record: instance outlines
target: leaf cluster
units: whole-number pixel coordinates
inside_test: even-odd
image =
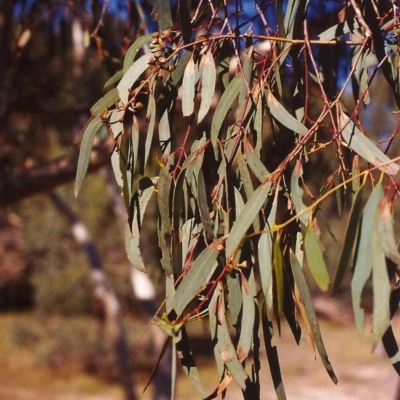
[[[266,34],[242,33],[230,25],[229,10],[218,2],[200,3],[192,18],[185,1],[179,1],[177,23],[181,29],[172,31],[174,19],[167,2],[154,2],[153,16],[158,19],[160,30],[138,39],[127,53],[123,69],[107,82],[108,93],[91,108],[92,118],[84,130],[76,183],[76,195],[80,190],[90,157],[91,145],[100,126],[105,125],[115,145],[111,161],[125,201],[127,215],[125,244],[129,260],[140,270],[145,270],[140,249],[140,233],[146,208],[153,193],[157,194],[159,211],[158,234],[166,280],[165,311],[156,321],[170,337],[178,353],[182,367],[201,397],[211,399],[225,392],[232,380],[242,388],[245,398],[259,398],[259,338],[261,329],[272,377],[278,398],[285,399],[277,351],[271,341],[276,327],[280,332],[282,318],[286,318],[298,343],[302,333],[300,319],[333,382],[337,380],[325,349],[303,269],[306,265],[320,290],[336,293],[351,264],[353,268],[351,289],[357,328],[362,334],[364,313],[360,305],[362,291],[371,273],[374,296],[372,330],[375,344],[383,338],[385,344],[392,343],[390,299],[397,296],[399,254],[393,232],[393,203],[399,190],[392,178],[400,167],[368,137],[358,117],[359,108],[368,102],[368,92],[377,70],[381,70],[397,99],[397,46],[397,8],[359,6],[354,2],[345,17],[311,40],[307,21],[308,1],[276,1],[277,31],[266,26]],[[321,237],[320,204],[335,194],[340,213],[348,190],[353,190],[352,206],[343,246],[333,278],[326,265]],[[185,327],[192,319],[208,316],[210,331],[220,382],[214,393],[207,394],[194,361]],[[345,46],[351,49],[353,60],[349,73],[333,99],[326,90],[326,75],[318,58],[320,48]],[[314,194],[303,173],[314,155],[328,151],[333,155],[329,174],[320,178],[320,190]],[[356,106],[350,114],[344,105],[344,91],[351,80],[358,95]],[[202,14],[211,15],[206,33],[195,36]],[[160,169],[158,176],[147,176],[151,159],[156,153]],[[319,93],[319,109],[310,111],[312,91]],[[279,155],[277,163],[265,158],[270,148]],[[364,207],[363,197],[366,187],[374,187]],[[290,72],[292,85],[284,84]],[[282,136],[287,138],[283,147],[279,145]],[[377,61],[371,64],[372,53]]]

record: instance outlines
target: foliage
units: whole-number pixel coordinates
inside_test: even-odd
[[[165,312],[155,320],[171,337],[184,370],[201,397],[211,399],[224,392],[233,379],[242,388],[244,398],[259,398],[259,350],[261,328],[273,381],[279,399],[285,398],[277,350],[271,342],[276,328],[280,331],[282,318],[286,318],[298,343],[302,332],[298,318],[302,321],[333,382],[337,380],[324,346],[303,269],[306,265],[318,287],[336,293],[343,278],[353,266],[352,295],[357,328],[362,334],[364,311],[360,306],[362,291],[371,274],[374,294],[372,332],[375,345],[382,339],[390,356],[396,355],[390,322],[397,296],[399,254],[393,229],[393,210],[399,189],[393,177],[398,171],[397,159],[390,159],[387,153],[397,133],[397,124],[383,152],[367,134],[367,124],[360,121],[359,114],[370,102],[369,89],[376,76],[383,75],[398,106],[398,11],[392,2],[350,2],[320,30],[313,29],[309,1],[254,2],[255,16],[247,22],[263,25],[264,34],[241,30],[239,9],[219,2],[201,2],[191,14],[186,1],[179,1],[176,22],[166,2],[153,1],[153,16],[158,19],[160,30],[138,40],[127,54],[123,69],[108,82],[109,92],[92,107],[92,117],[84,132],[75,188],[78,195],[86,171],[95,134],[103,122],[115,144],[111,159],[116,179],[121,187],[127,213],[126,248],[129,259],[138,269],[145,270],[140,248],[140,234],[147,205],[152,194],[157,193],[159,211],[158,234],[166,283]],[[208,398],[193,359],[185,326],[189,321],[207,315],[221,383]],[[333,275],[326,265],[320,230],[330,228],[321,211],[324,204],[334,195],[339,215],[351,201],[352,206],[343,246]],[[338,61],[329,66],[325,59],[336,54],[348,61],[346,76]],[[148,175],[151,154],[156,155],[160,168],[158,176]],[[351,110],[343,102],[351,84],[355,102]],[[267,24],[275,11],[277,28]],[[316,168],[321,169],[316,178],[312,173]],[[362,195],[369,198],[364,207]]]

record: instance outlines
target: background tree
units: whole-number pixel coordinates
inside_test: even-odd
[[[159,30],[138,39],[128,50],[122,69],[106,83],[107,94],[94,104],[82,140],[75,189],[76,195],[80,191],[96,133],[104,125],[115,144],[111,159],[117,181],[121,187],[126,209],[126,248],[129,260],[139,269],[146,270],[141,258],[140,235],[146,207],[153,193],[157,193],[159,210],[158,233],[166,284],[165,308],[155,318],[156,323],[169,335],[184,370],[201,397],[211,399],[225,392],[233,380],[242,388],[244,399],[260,398],[260,340],[262,336],[278,398],[285,398],[277,351],[271,341],[275,330],[280,331],[282,318],[286,318],[297,343],[302,335],[298,319],[302,317],[308,334],[333,382],[337,380],[323,343],[303,268],[307,268],[320,290],[336,293],[352,265],[351,293],[357,330],[362,334],[364,325],[364,311],[361,307],[362,290],[372,274],[373,304],[372,334],[375,346],[381,339],[398,372],[398,349],[389,323],[398,302],[398,266],[400,259],[393,228],[393,213],[399,187],[393,177],[398,173],[397,159],[388,156],[397,134],[398,122],[383,151],[368,136],[368,122],[360,120],[361,111],[370,103],[369,89],[380,74],[392,92],[396,108],[387,111],[395,114],[398,106],[398,9],[394,2],[348,1],[335,10],[317,10],[314,2],[290,1],[253,2],[250,15],[248,3],[199,2],[192,12],[187,2],[153,2],[153,16],[158,20]],[[185,326],[190,322],[207,316],[220,383],[212,394],[207,393],[196,368]],[[335,199],[339,215],[351,204],[349,220],[334,272],[329,272],[324,259],[321,231],[331,233],[331,245],[336,239],[323,215],[332,207],[330,198]],[[158,152],[159,174],[149,169],[150,155]],[[317,25],[315,17],[324,13],[330,24]],[[344,102],[347,90],[353,90],[354,103]]]

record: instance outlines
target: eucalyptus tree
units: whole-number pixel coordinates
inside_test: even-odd
[[[242,388],[244,399],[260,398],[260,341],[262,337],[278,399],[285,398],[277,350],[271,340],[285,317],[298,343],[302,333],[300,318],[333,383],[338,382],[323,342],[306,275],[322,290],[336,295],[344,278],[351,276],[350,288],[356,327],[363,334],[365,310],[361,307],[362,291],[371,276],[373,295],[372,337],[375,344],[382,340],[395,368],[399,373],[398,350],[390,322],[398,302],[398,281],[400,257],[394,232],[393,213],[399,190],[395,177],[399,170],[398,157],[392,156],[398,128],[399,85],[398,46],[399,13],[395,2],[345,1],[335,10],[316,10],[322,3],[303,0],[238,2],[199,1],[192,10],[186,0],[171,3],[152,0],[153,16],[159,28],[138,38],[128,50],[121,70],[105,83],[107,93],[94,104],[82,137],[75,192],[79,194],[86,172],[95,136],[106,129],[114,145],[111,160],[117,182],[121,188],[126,210],[125,244],[128,258],[137,269],[146,270],[141,254],[140,234],[146,219],[146,207],[153,194],[158,198],[158,235],[162,266],[165,272],[165,300],[154,320],[172,342],[184,371],[201,398],[213,398],[226,391],[233,380]],[[207,317],[220,382],[213,393],[207,393],[196,365],[186,327],[189,321]],[[359,117],[371,101],[370,89],[378,77],[383,77],[393,99],[394,108],[386,111],[396,122],[382,149],[368,133],[369,119]],[[327,267],[323,248],[332,245],[336,239],[329,225],[332,214],[324,218],[324,205],[336,203],[336,214],[349,208],[348,221],[334,271]],[[331,233],[322,245],[321,230]],[[346,101],[351,91],[354,101]]]

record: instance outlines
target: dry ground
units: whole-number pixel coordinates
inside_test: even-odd
[[[284,327],[282,337],[275,340],[278,347],[286,392],[288,400],[323,400],[327,399],[352,400],[373,400],[377,399],[394,400],[399,380],[388,359],[380,354],[371,354],[371,338],[367,330],[364,337],[360,340],[352,324],[343,324],[321,321],[321,327],[327,351],[339,381],[337,387],[333,384],[324,369],[319,359],[315,357],[309,341],[305,341],[297,347],[288,329]],[[54,372],[44,366],[39,366],[28,348],[19,348],[14,345],[7,334],[9,328],[18,315],[2,315],[0,319],[0,400],[123,400],[122,390],[116,385],[111,385],[85,374],[72,371]],[[202,377],[210,393],[217,385],[213,359],[208,357],[199,357],[199,364]],[[176,400],[194,400],[198,398],[186,379],[180,374],[177,385]],[[276,399],[270,380],[268,365],[263,363],[262,372],[262,399]],[[227,399],[232,400],[241,399],[240,391],[234,383],[228,389]],[[136,380],[140,382],[138,386],[142,387],[145,377],[139,374]],[[144,400],[150,399],[150,392],[138,397]],[[200,328],[193,325],[194,331]],[[396,325],[400,326],[400,322],[396,320]]]

